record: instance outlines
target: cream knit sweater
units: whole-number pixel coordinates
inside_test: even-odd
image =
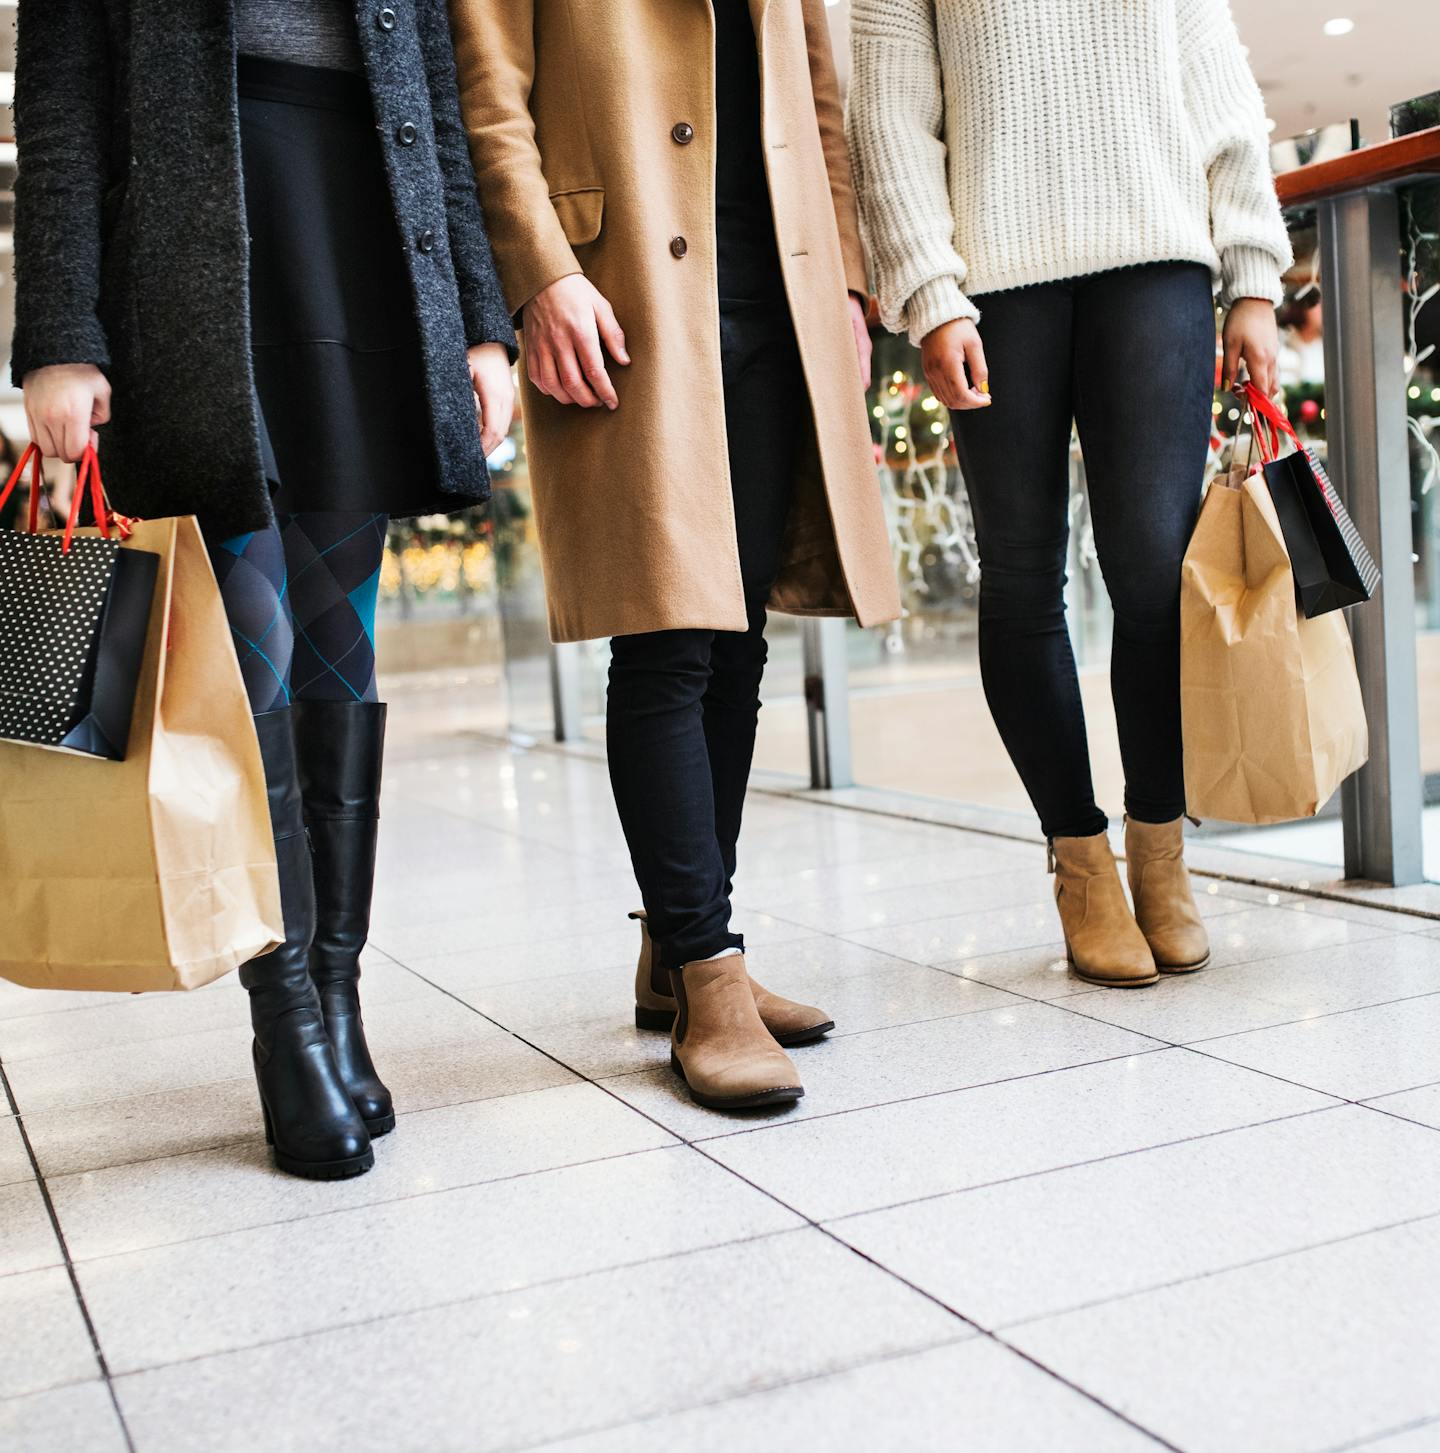
[[[1192,261],[1210,266],[1226,306],[1241,296],[1280,301],[1280,275],[1292,257],[1268,164],[1263,104],[1225,0],[852,0],[853,67],[848,122],[862,212],[883,321],[916,341],[947,320],[980,315],[969,296],[1157,261]]]

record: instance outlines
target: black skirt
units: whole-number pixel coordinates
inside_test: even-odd
[[[267,473],[280,511],[343,510],[409,515],[456,509],[461,503],[439,491],[418,327],[367,82],[360,75],[241,56],[238,79],[244,186],[250,241],[251,344]]]

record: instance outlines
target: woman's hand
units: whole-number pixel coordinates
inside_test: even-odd
[[[80,460],[86,448],[97,443],[96,428],[110,420],[111,385],[99,367],[89,364],[63,364],[39,368],[27,373],[22,384],[30,437],[44,455],[73,463]]]
[[[848,297],[849,315],[858,357],[860,378],[862,391],[868,390],[872,381],[872,366],[873,344],[868,327],[866,303],[852,292]]]
[[[605,351],[621,366],[630,362],[624,336],[609,301],[581,274],[570,274],[549,285],[527,303],[523,313],[526,364],[529,378],[538,390],[563,404],[575,404],[584,408],[618,408],[619,399],[605,366]]]
[[[1223,387],[1228,391],[1238,379],[1238,365],[1243,362],[1249,382],[1267,398],[1274,394],[1277,383],[1276,368],[1279,342],[1275,309],[1267,299],[1240,298],[1231,306],[1223,326]]]
[[[968,319],[957,319],[941,325],[924,337],[921,350],[924,373],[932,391],[942,404],[952,410],[968,410],[986,407],[992,402],[989,392],[988,373],[983,346],[976,323]]]
[[[502,344],[488,343],[473,346],[467,350],[468,367],[476,399],[483,450],[488,458],[509,434],[514,412],[515,388],[508,351]]]

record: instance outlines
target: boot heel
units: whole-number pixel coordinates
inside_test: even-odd
[[[670,1031],[676,1016],[675,1010],[645,1008],[637,1004],[635,1011],[635,1026],[641,1030]]]

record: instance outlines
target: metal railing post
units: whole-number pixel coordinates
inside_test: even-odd
[[[1402,886],[1423,880],[1422,813],[1411,514],[1404,376],[1402,298],[1399,271],[1399,203],[1395,191],[1377,189],[1346,194],[1318,203],[1322,295],[1325,309],[1326,428],[1330,471],[1362,536],[1374,550],[1384,579],[1374,601],[1348,612],[1370,735],[1370,760],[1342,789],[1346,876]]]
[[[555,740],[562,743],[581,740],[583,734],[580,645],[576,643],[551,643],[549,661]]]
[[[805,701],[807,709],[811,789],[845,788],[853,785],[850,732],[848,672],[845,620],[837,618],[806,618],[801,621]]]

